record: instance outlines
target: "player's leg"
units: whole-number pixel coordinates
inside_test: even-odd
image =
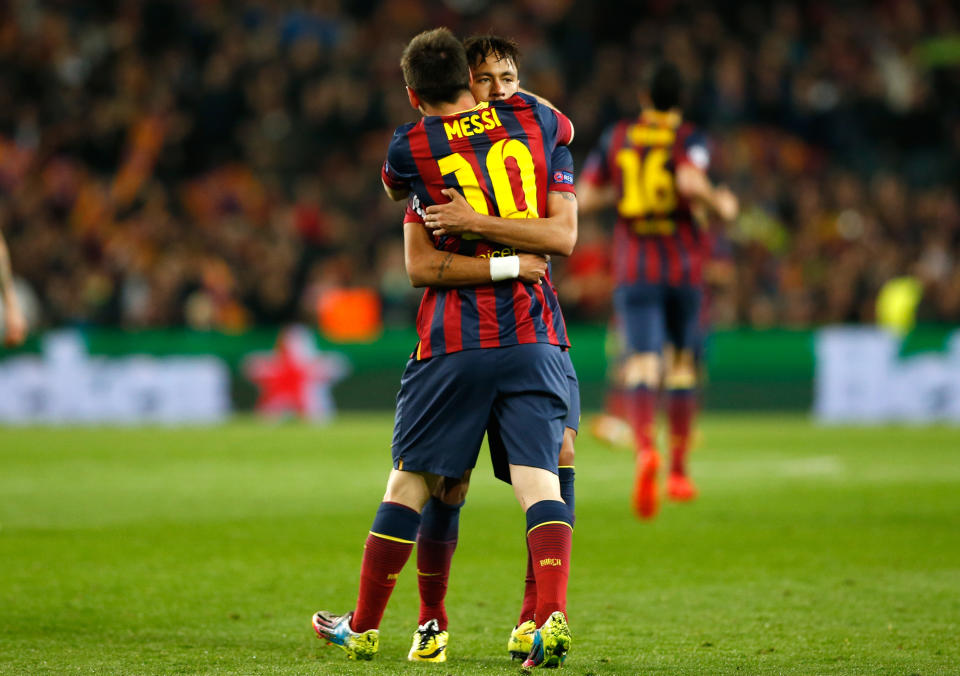
[[[365,546],[361,568],[360,590],[355,611],[342,616],[321,612],[314,615],[314,626],[320,636],[344,648],[352,659],[370,659],[377,649],[368,645],[353,650],[350,645],[359,641],[358,637],[374,636],[400,572],[412,551],[421,520],[420,512],[437,487],[441,476],[461,476],[474,466],[494,395],[490,365],[484,365],[483,350],[470,355],[455,353],[421,361],[411,360],[404,372],[398,397],[392,446],[393,470]],[[477,411],[476,417],[463,415],[463,410]]]
[[[408,657],[411,661],[445,661],[448,626],[445,599],[448,587],[451,562],[458,542],[459,518],[469,485],[470,469],[462,477],[457,479],[446,477],[437,482],[436,486],[421,515],[420,527],[416,538],[418,586],[420,605],[418,625]]]
[[[570,390],[563,366],[562,352],[546,345],[522,345],[503,349],[502,378],[493,410],[503,432],[502,437],[508,458],[511,479],[517,499],[525,513],[527,528],[527,540],[532,560],[537,593],[534,621],[537,627],[531,651],[523,666],[560,666],[572,642],[566,620],[566,593],[572,544],[572,520],[570,510],[561,498],[559,478],[556,473],[567,413]]]
[[[664,290],[662,285],[638,284],[618,288],[614,296],[615,307],[624,330],[629,354],[625,359],[623,373],[624,388],[629,398],[629,421],[633,432],[637,461],[633,498],[634,509],[640,518],[653,518],[659,507],[657,479],[660,460],[655,443],[655,420],[662,367],[660,354],[665,335],[665,319],[663,310]]]
[[[667,493],[670,498],[680,501],[692,500],[697,494],[687,470],[687,458],[691,443],[693,423],[697,409],[697,368],[695,350],[698,337],[701,300],[701,291],[695,286],[669,288],[666,305],[668,339],[673,347],[668,355],[664,382],[668,400],[667,405],[671,459]]]
[[[340,616],[327,611],[319,611],[314,615],[312,623],[319,637],[342,648],[350,659],[370,660],[378,650],[379,624],[400,573],[412,551],[420,519],[420,512],[439,478],[432,475],[393,469],[390,474],[385,495],[378,509],[364,546],[357,603],[354,611]]]
[[[629,399],[624,386],[623,371],[626,355],[626,338],[615,314],[613,319],[609,323],[605,343],[605,351],[608,365],[607,374],[607,390],[605,394],[604,410],[592,419],[590,431],[598,440],[615,447],[633,447],[633,435],[628,421],[629,417],[628,411]]]
[[[561,498],[570,510],[571,523],[575,523],[575,441],[579,427],[581,410],[580,406],[579,383],[569,353],[564,352],[564,368],[569,390],[569,400],[568,413],[564,423],[564,434],[559,456],[558,474]],[[536,580],[533,569],[533,561],[528,546],[524,593],[519,618],[508,642],[508,651],[515,657],[529,653],[532,638],[537,595],[536,588]]]

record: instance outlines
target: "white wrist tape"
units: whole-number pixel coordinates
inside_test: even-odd
[[[508,279],[514,279],[518,277],[520,269],[519,258],[517,255],[502,257],[492,257],[489,259],[490,263],[490,272],[491,280],[496,282]]]

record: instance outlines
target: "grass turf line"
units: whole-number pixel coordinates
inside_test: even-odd
[[[345,611],[354,603],[362,547],[389,469],[390,415],[356,415],[324,428],[240,421],[218,429],[0,429],[0,673],[257,674],[517,674],[504,649],[520,602],[524,566],[523,519],[508,487],[493,480],[483,455],[464,512],[449,596],[451,644],[446,665],[415,665],[404,661],[417,616],[414,564],[408,562],[383,622],[380,654],[373,663],[353,664],[313,637],[308,618],[317,608]],[[690,462],[702,497],[691,505],[666,504],[654,523],[638,523],[628,512],[633,456],[597,444],[585,432],[577,442],[577,523],[569,602],[574,641],[564,674],[951,674],[960,666],[960,543],[956,536],[960,499],[960,430],[940,427],[855,429],[815,427],[800,417],[708,416],[703,420],[703,442]]]

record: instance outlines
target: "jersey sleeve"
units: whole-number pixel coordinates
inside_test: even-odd
[[[692,166],[705,172],[709,169],[711,158],[706,137],[702,132],[695,130],[687,134],[683,140],[677,158],[677,166],[686,164]]]
[[[581,179],[592,185],[599,186],[607,184],[611,181],[611,173],[608,160],[614,129],[611,125],[602,135],[596,146],[589,154],[584,165]]]
[[[548,192],[566,192],[575,193],[574,180],[574,164],[572,155],[568,147],[564,145],[555,147],[551,159],[551,171],[548,186]]]
[[[382,168],[381,177],[385,185],[394,190],[410,189],[412,180],[416,173],[416,169],[410,148],[409,139],[407,133],[413,125],[405,125],[397,129],[389,145],[386,159]]]

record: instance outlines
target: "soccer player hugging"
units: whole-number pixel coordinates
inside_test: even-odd
[[[520,618],[508,641],[509,654],[523,658],[524,669],[561,666],[573,642],[565,614],[573,525],[573,441],[579,421],[579,395],[562,313],[550,276],[549,255],[569,255],[576,241],[577,211],[571,154],[565,147],[574,136],[571,122],[547,103],[517,90],[515,43],[488,36],[467,41],[467,49],[445,28],[418,34],[406,47],[401,64],[410,102],[424,117],[396,129],[382,173],[383,186],[392,200],[407,200],[404,228],[405,262],[412,285],[425,288],[417,320],[418,343],[400,381],[392,447],[393,469],[365,545],[356,609],[341,615],[319,610],[312,620],[318,636],[342,648],[351,659],[372,659],[379,647],[379,623],[399,574],[416,544],[421,609],[408,659],[445,662],[449,637],[444,600],[458,534],[459,515],[484,434],[488,436],[495,476],[511,484],[526,518],[528,569]],[[508,72],[506,77],[487,71],[498,65]]]

